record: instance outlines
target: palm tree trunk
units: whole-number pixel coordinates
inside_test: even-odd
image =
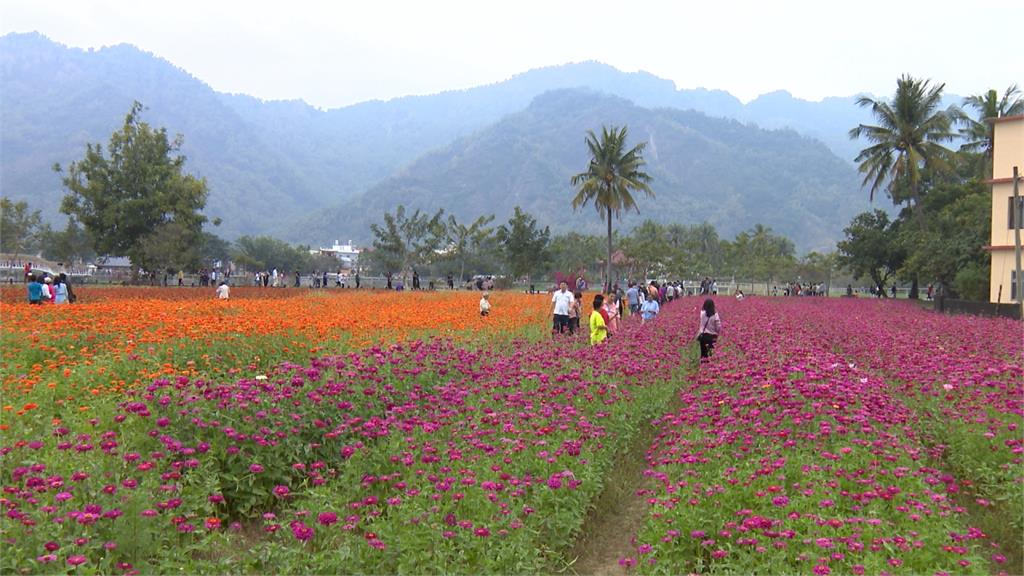
[[[606,272],[605,278],[606,282],[604,293],[608,294],[611,292],[612,278],[611,274],[612,262],[612,212],[610,206],[607,210],[607,249]]]

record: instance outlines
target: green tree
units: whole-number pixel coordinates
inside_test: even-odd
[[[51,260],[70,264],[87,260],[96,257],[95,251],[92,249],[93,241],[86,230],[79,226],[75,219],[70,217],[64,231],[49,231],[43,242],[43,256]]]
[[[844,231],[846,238],[837,244],[838,250],[837,263],[850,271],[856,279],[866,277],[870,278],[876,287],[881,288],[883,297],[885,296],[885,286],[890,279],[904,263],[906,256],[899,238],[900,234],[898,223],[890,221],[887,213],[877,210],[861,213],[855,217]]]
[[[792,270],[796,264],[795,255],[795,247],[792,241],[785,237],[773,233],[771,228],[758,224],[749,230],[741,232],[727,246],[729,265],[733,274],[758,279],[773,279]]]
[[[208,195],[206,181],[183,173],[186,158],[179,153],[184,139],[179,135],[171,141],[164,128],[154,129],[140,119],[143,106],[135,101],[126,117],[123,127],[112,134],[105,152],[101,144],[87,144],[84,158],[71,164],[62,180],[69,192],[62,201],[61,210],[79,221],[94,239],[96,251],[104,253],[129,256],[136,276],[140,268],[155,271],[181,259],[174,251],[189,252],[198,246],[206,217],[201,214]],[[62,172],[57,164],[54,170]]]
[[[496,232],[496,238],[499,243],[503,257],[508,268],[514,279],[528,277],[542,268],[549,260],[550,231],[548,227],[540,229],[535,218],[517,206],[514,209],[514,214],[507,223],[500,226]]]
[[[140,262],[140,268],[154,274],[163,273],[172,273],[182,270],[193,270],[198,268],[201,260],[200,251],[202,247],[201,230],[177,221],[169,221],[158,224],[153,231],[138,239],[133,249],[132,263]]]
[[[437,255],[437,251],[442,247],[447,232],[443,219],[443,209],[431,216],[418,209],[408,216],[404,205],[399,205],[394,215],[386,211],[382,225],[371,224],[371,230],[374,236],[373,249],[368,256],[369,262],[389,277],[397,273],[404,273],[414,266],[430,263]]]
[[[576,194],[572,201],[572,208],[577,209],[591,202],[607,224],[607,252],[605,276],[605,290],[610,292],[612,280],[612,218],[620,216],[622,211],[633,209],[640,213],[632,193],[641,192],[650,197],[655,196],[649,185],[652,178],[642,170],[646,163],[643,157],[644,143],[640,143],[627,151],[626,146],[628,129],[625,125],[620,129],[614,126],[610,129],[603,127],[600,141],[593,131],[588,131],[586,141],[591,157],[587,171],[572,176],[571,183],[576,189]]]
[[[224,239],[210,232],[203,232],[200,245],[199,257],[202,264],[208,266],[212,266],[214,262],[226,262],[231,259],[231,243]]]
[[[942,283],[949,296],[975,300],[988,300],[990,260],[984,248],[991,236],[991,193],[988,186],[976,179],[964,182],[948,179],[935,185],[926,199],[929,225],[925,228],[903,227],[907,249],[907,258],[902,270]]]
[[[242,236],[236,240],[231,256],[233,261],[252,270],[268,271],[274,269],[283,274],[287,271],[299,270],[304,269],[308,255],[297,248],[281,240],[267,236]]]
[[[494,232],[493,228],[488,226],[495,218],[494,214],[480,217],[468,225],[459,223],[453,215],[449,215],[446,231],[449,258],[450,257],[459,263],[459,283],[463,282],[465,278],[465,266],[467,258],[480,252]]]
[[[1000,99],[996,90],[989,90],[983,94],[973,95],[964,99],[963,106],[972,109],[976,115],[975,119],[961,110],[956,115],[956,120],[961,125],[960,134],[965,141],[960,147],[961,151],[979,155],[974,174],[981,179],[991,177],[991,166],[994,140],[994,127],[992,120],[1003,117],[1024,114],[1024,101],[1021,97],[1021,92],[1016,85],[1011,85]]]
[[[16,258],[23,253],[33,250],[38,244],[40,235],[43,231],[40,210],[30,211],[27,202],[23,201],[15,202],[3,196],[0,200],[0,252],[11,253]]]
[[[552,265],[554,270],[570,275],[595,268],[603,257],[602,239],[598,236],[582,234],[575,232],[553,237],[550,244],[550,252]]]
[[[939,143],[951,141],[956,136],[951,130],[951,114],[939,109],[944,85],[929,87],[929,81],[917,79],[905,75],[898,78],[896,94],[891,102],[864,97],[857,99],[858,106],[870,108],[878,125],[860,125],[849,131],[850,139],[865,138],[869,144],[856,157],[860,172],[865,174],[863,185],[870,185],[870,199],[884,184],[894,203],[911,202],[916,211],[920,209],[920,187],[921,173],[926,167],[941,168],[949,157],[950,151]]]
[[[865,174],[864,185],[870,184],[870,197],[887,182],[886,189],[895,204],[910,203],[919,227],[923,229],[926,225],[923,201],[922,174],[926,171],[938,173],[947,170],[951,152],[940,143],[952,140],[956,135],[951,130],[952,121],[957,115],[955,109],[949,111],[939,110],[944,84],[929,87],[929,81],[917,79],[905,75],[898,78],[896,94],[891,102],[877,101],[867,97],[858,98],[857,104],[862,107],[870,107],[878,125],[861,125],[851,130],[849,134],[852,139],[863,137],[871,144],[859,153],[855,160],[859,165],[859,171]],[[918,280],[916,276],[912,278],[911,298],[918,298]]]
[[[629,236],[622,241],[623,251],[630,261],[630,274],[639,273],[641,281],[654,277],[661,277],[666,271],[666,263],[671,256],[666,249],[666,227],[650,219],[646,219],[632,231]]]

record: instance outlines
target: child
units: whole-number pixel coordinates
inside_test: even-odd
[[[573,335],[580,331],[580,319],[582,312],[582,293],[579,291],[575,291],[573,295],[574,299],[569,309],[569,331],[570,335]]]
[[[491,304],[489,302],[489,293],[485,291],[482,295],[479,305],[480,317],[487,317],[489,314],[491,308]]]
[[[603,309],[605,310],[606,322],[609,336],[614,335],[617,331],[618,327],[619,309],[616,299],[616,295],[613,291],[605,301]]]
[[[721,322],[720,317],[716,311],[714,301],[708,297],[705,301],[699,317],[700,327],[697,337],[698,342],[700,343],[701,361],[707,361],[711,356],[721,330]]]
[[[593,346],[603,341],[607,338],[607,325],[601,312],[604,304],[604,297],[600,293],[594,296],[593,306],[593,310],[590,317],[590,341]]]

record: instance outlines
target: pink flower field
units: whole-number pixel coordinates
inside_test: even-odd
[[[646,458],[647,470],[627,487],[648,504],[641,524],[621,527],[634,550],[620,565],[641,573],[722,573],[907,574],[1020,573],[1024,463],[1022,337],[1020,322],[936,315],[906,303],[814,298],[719,300],[725,331],[713,361],[697,368],[695,343],[697,298],[670,303],[656,320],[642,327],[630,318],[612,340],[594,347],[569,339],[485,347],[440,340],[415,341],[290,364],[235,380],[169,378],[114,396],[99,397],[89,412],[56,414],[34,409],[0,433],[2,573],[240,573],[538,573],[565,569],[614,468],[627,458]],[[646,451],[633,448],[653,422],[655,438]]]

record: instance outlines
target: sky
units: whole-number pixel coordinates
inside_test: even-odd
[[[349,1],[175,0],[0,0],[0,33],[37,31],[69,47],[91,48],[129,43],[170,61],[220,92],[243,93],[266,99],[300,99],[323,109],[364,101],[466,88],[500,81],[533,68],[592,59],[626,71],[643,70],[675,82],[677,88],[725,89],[745,102],[771,91],[786,90],[805,100],[865,93],[892,95],[897,77],[905,73],[946,83],[946,93],[967,95],[1024,82],[1020,26],[1024,19],[1022,0],[977,0],[973,2],[938,0],[850,0],[586,1],[393,0]]]

